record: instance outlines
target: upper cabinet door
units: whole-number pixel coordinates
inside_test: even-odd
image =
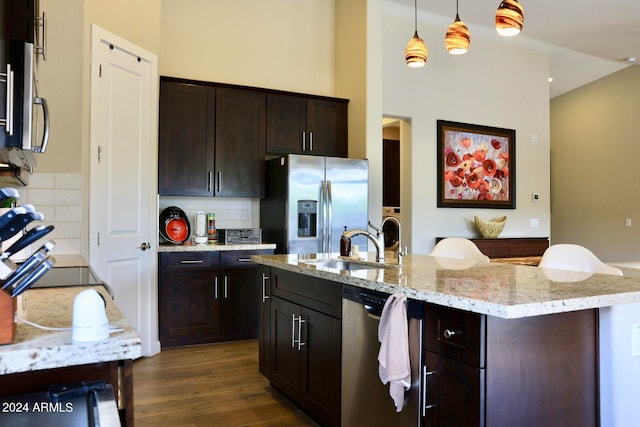
[[[215,87],[170,81],[161,79],[159,121],[159,149],[158,153],[159,169],[159,194],[179,196],[212,196],[214,184],[215,111],[215,103],[216,91]]]
[[[310,135],[310,141],[312,154],[317,155],[347,157],[348,153],[347,134],[348,134],[347,123],[347,102],[342,100],[309,99],[307,102],[307,128]]]
[[[264,195],[265,129],[266,105],[266,94],[263,92],[223,87],[218,87],[217,91],[216,112],[216,121],[215,196],[260,198]]]
[[[347,126],[347,100],[299,95],[280,94],[270,93],[267,97],[267,152],[271,154],[303,154],[325,156],[347,157],[348,151]]]
[[[266,127],[267,135],[267,152],[275,154],[302,154],[306,152],[307,145],[306,136],[306,120],[307,102],[306,98],[298,96],[278,94],[267,94],[267,123]]]

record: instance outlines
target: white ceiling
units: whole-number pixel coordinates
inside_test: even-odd
[[[551,98],[630,65],[624,58],[637,57],[640,62],[640,0],[519,0],[525,12],[525,24],[522,33],[514,38],[513,43],[529,44],[551,53],[550,72],[553,79],[550,88]],[[490,29],[494,32],[495,13],[501,0],[459,0],[459,18],[466,23],[472,35],[472,50],[474,30],[485,34]],[[420,20],[424,14],[446,17],[452,22],[455,16],[456,0],[417,0]],[[391,3],[414,8],[414,0],[386,0]]]

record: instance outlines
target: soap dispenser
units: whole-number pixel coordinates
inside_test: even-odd
[[[347,230],[347,226],[344,226],[344,231],[341,237],[340,242],[340,256],[346,257],[350,256],[351,250],[351,239],[350,237],[346,235]]]

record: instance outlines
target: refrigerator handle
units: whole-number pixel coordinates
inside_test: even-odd
[[[321,237],[320,235],[321,241],[321,249],[322,253],[326,253],[327,251],[326,237],[327,233],[327,192],[326,181],[322,180],[321,183],[321,208],[322,222]]]
[[[328,253],[332,250],[331,246],[332,240],[332,200],[331,181],[326,181],[327,194],[328,214],[327,227],[328,233],[327,244],[327,248],[326,252]]]

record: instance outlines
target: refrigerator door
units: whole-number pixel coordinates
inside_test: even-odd
[[[345,225],[349,229],[357,229],[368,230],[368,160],[326,157],[326,171],[325,178],[328,192],[327,209],[328,221],[330,225],[328,232],[329,245],[325,252],[339,252],[339,241]],[[352,243],[360,246],[365,253],[368,243],[366,237],[358,236],[353,239]]]
[[[323,214],[322,184],[324,180],[325,162],[325,157],[301,155],[291,155],[287,156],[288,166],[287,224],[287,253],[313,253],[322,252],[322,242],[323,230],[322,225],[324,221]],[[317,210],[316,215],[310,215],[309,209],[314,206]],[[315,221],[315,228],[308,224],[309,219]],[[313,233],[308,230],[315,230]]]

